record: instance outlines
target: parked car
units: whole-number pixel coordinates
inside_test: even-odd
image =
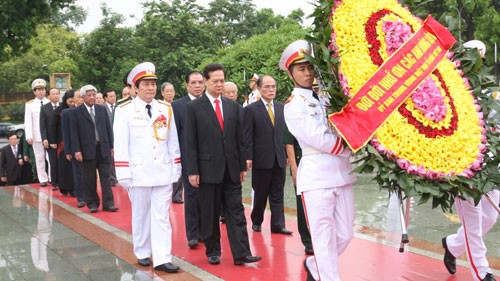
[[[0,137],[4,137],[8,135],[8,128],[13,125],[14,125],[13,123],[3,122],[5,123],[0,123]]]
[[[25,129],[25,128],[24,124],[13,124],[7,128],[7,134],[12,133],[10,132],[15,132],[16,136],[17,134],[18,138],[20,138],[24,135]]]

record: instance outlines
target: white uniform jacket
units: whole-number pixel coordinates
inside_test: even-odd
[[[42,142],[41,134],[40,129],[40,117],[41,105],[40,100],[44,105],[50,102],[50,100],[46,98],[42,100],[36,98],[29,101],[25,103],[25,117],[24,119],[26,140],[31,139],[35,142]]]
[[[137,98],[123,104],[118,107],[115,112],[114,123],[114,155],[117,180],[122,180],[131,179],[131,186],[160,186],[169,185],[178,180],[181,173],[181,162],[178,138],[171,105],[162,101],[152,100],[151,105],[152,117],[150,118],[146,110],[146,103],[139,98]]]
[[[344,149],[342,142],[342,138],[328,124],[325,107],[328,102],[327,98],[319,97],[319,101],[312,96],[312,90],[295,88],[290,97],[285,104],[284,114],[287,126],[292,135],[296,138],[303,152],[303,156],[298,167],[297,180],[297,195],[305,191],[343,186],[355,182],[355,177],[351,172],[352,170],[349,157],[351,152],[348,148]]]

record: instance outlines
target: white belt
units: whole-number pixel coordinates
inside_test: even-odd
[[[316,149],[311,147],[307,147],[303,149],[302,150],[302,156],[305,156],[319,154],[327,154],[327,153]]]

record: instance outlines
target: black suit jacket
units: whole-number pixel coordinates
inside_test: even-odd
[[[18,144],[17,151],[17,155],[14,155],[12,150],[10,144],[8,144],[1,149],[0,160],[0,176],[7,177],[7,181],[8,185],[14,184],[20,176],[21,171],[21,167],[18,163],[18,159],[22,159],[22,146]]]
[[[88,111],[84,103],[83,104],[75,108],[74,112],[72,112],[73,116],[71,116],[71,128],[70,132],[71,140],[71,149],[72,153],[81,152],[84,160],[91,160],[96,159],[96,139],[94,127],[94,124]],[[106,110],[104,106],[95,104],[94,107],[95,115],[95,121],[99,138],[102,158],[106,158],[111,156],[111,149],[113,149],[113,135],[111,125]]]
[[[222,132],[213,108],[205,93],[203,96],[186,104],[185,135],[185,146],[187,170],[187,175],[200,175],[200,183],[218,184],[223,182],[225,170],[227,169],[232,181],[236,183],[240,183],[240,172],[246,171],[246,165],[243,153],[243,142],[242,129],[239,120],[239,110],[238,105],[231,100],[221,97],[224,122],[224,132]]]
[[[54,114],[53,104],[50,102],[41,107],[39,121],[40,119],[40,130],[42,141],[44,140],[48,140],[50,144],[55,144],[57,143],[54,138],[53,140],[51,136],[55,136],[55,133],[51,131],[52,129],[52,125]]]
[[[245,107],[244,126],[244,133],[246,145],[245,151],[247,160],[252,160],[252,167],[258,169],[269,169],[273,167],[276,159],[280,168],[285,168],[286,162],[285,146],[283,142],[284,124],[285,126],[284,115],[284,104],[280,102],[274,101],[274,112],[275,124],[273,126],[266,107],[263,102],[259,100]]]
[[[172,102],[172,106],[178,137],[181,154],[182,174],[187,176],[186,164],[187,166],[186,160],[185,143],[185,139],[184,135],[185,131],[185,119],[186,108],[187,104],[191,101],[191,98],[187,95],[183,97]]]

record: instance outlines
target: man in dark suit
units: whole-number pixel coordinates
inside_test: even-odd
[[[40,112],[40,133],[42,138],[42,142],[44,147],[47,151],[49,159],[49,164],[50,174],[52,189],[54,190],[58,188],[58,177],[57,170],[58,172],[57,157],[57,144],[54,139],[50,139],[49,137],[56,134],[49,131],[53,128],[51,126],[54,114],[54,110],[59,106],[60,91],[55,88],[50,88],[48,98],[50,102],[42,106]]]
[[[115,212],[119,209],[114,206],[114,200],[109,177],[109,169],[111,156],[113,155],[113,135],[111,125],[106,110],[103,106],[95,104],[95,96],[97,91],[93,85],[86,85],[80,89],[84,103],[75,109],[73,118],[71,118],[72,124],[70,132],[71,136],[71,149],[74,155],[75,159],[81,163],[82,172],[86,203],[89,208],[91,213],[97,212],[100,202],[96,186],[96,168],[99,172],[100,181],[102,191],[103,211]]]
[[[257,232],[261,232],[261,227],[268,198],[271,210],[271,232],[289,235],[293,233],[285,228],[284,209],[284,187],[286,162],[285,147],[283,143],[284,117],[283,111],[284,107],[283,103],[274,100],[276,93],[276,83],[273,77],[269,75],[263,75],[257,81],[257,86],[261,95],[261,99],[249,105],[245,109],[244,124],[244,133],[246,144],[246,149],[247,169],[252,168],[252,185],[254,192],[253,210],[251,215],[252,223],[252,229]]]
[[[6,183],[8,185],[13,185],[20,184],[21,169],[23,164],[22,150],[19,144],[19,141],[16,134],[13,132],[8,135],[9,144],[3,147],[0,152],[0,179],[2,183]]]
[[[199,242],[200,236],[200,227],[201,223],[200,218],[200,209],[198,201],[198,189],[192,187],[189,183],[187,172],[187,166],[184,136],[185,130],[185,115],[187,103],[200,97],[203,93],[204,88],[203,75],[198,71],[190,71],[186,76],[186,86],[188,94],[184,97],[173,101],[172,105],[181,153],[182,174],[182,178],[184,189],[184,200],[185,222],[186,234],[189,248],[196,248]]]
[[[114,116],[117,104],[116,103],[116,95],[115,91],[111,89],[106,89],[103,95],[105,101],[104,105],[107,111],[111,125],[113,126]],[[115,187],[118,182],[116,176],[116,172],[114,160],[114,159],[113,155],[111,158],[110,169],[110,177],[111,185]]]
[[[74,191],[77,201],[77,207],[81,208],[85,206],[85,192],[84,192],[82,175],[81,166],[80,162],[75,159],[72,152],[71,145],[71,128],[73,121],[72,121],[75,111],[82,103],[82,99],[80,91],[76,90],[74,94],[75,107],[65,109],[62,111],[61,118],[62,134],[64,145],[64,152],[67,160],[71,161],[73,173],[74,183]]]
[[[188,178],[191,185],[195,188],[199,188],[199,200],[201,212],[201,235],[206,248],[206,253],[209,264],[219,264],[221,252],[220,233],[219,221],[221,204],[224,208],[230,246],[235,266],[258,261],[262,258],[251,255],[242,200],[241,183],[246,175],[246,168],[243,147],[242,130],[239,120],[239,110],[237,104],[230,100],[221,97],[223,89],[225,76],[224,67],[219,64],[208,64],[203,71],[206,93],[201,97],[187,104],[186,108],[185,133],[185,153]]]

